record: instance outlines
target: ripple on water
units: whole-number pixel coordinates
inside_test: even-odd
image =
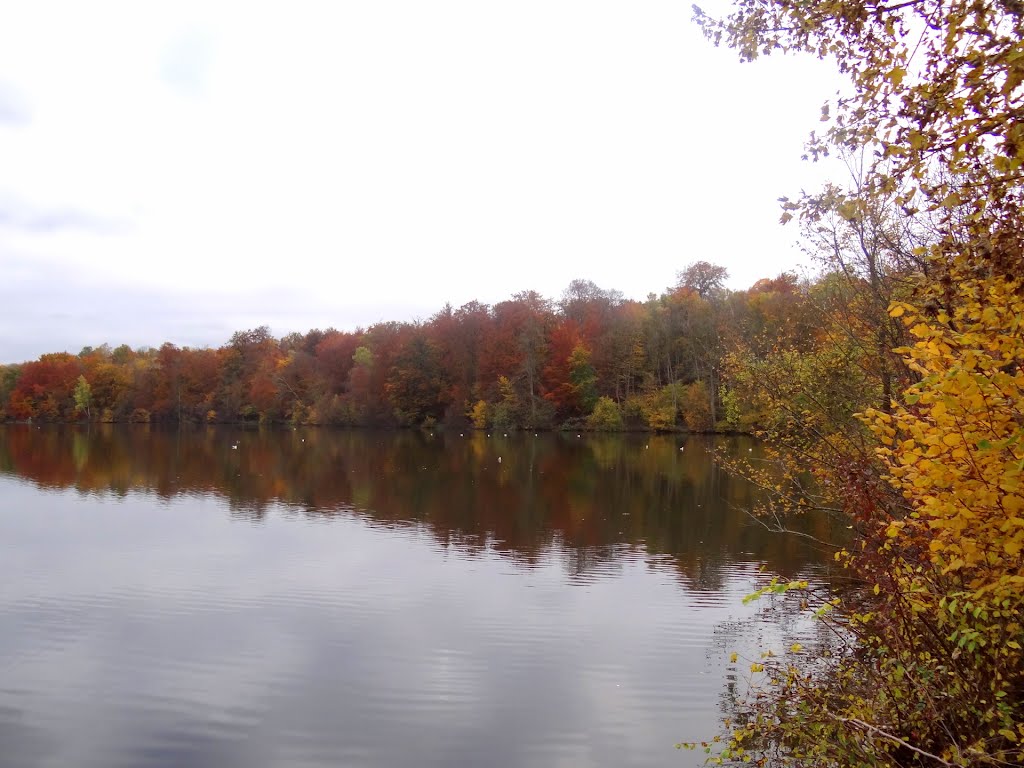
[[[13,557],[0,562],[0,768],[210,766],[497,766],[697,765],[671,749],[676,740],[709,735],[716,727],[729,650],[755,636],[776,637],[755,609],[739,602],[757,578],[757,558],[716,549],[654,553],[652,541],[667,549],[689,536],[669,519],[664,532],[634,513],[635,542],[603,541],[601,530],[575,520],[561,533],[549,527],[527,530],[535,519],[550,526],[549,509],[569,485],[558,478],[518,520],[476,520],[467,509],[465,531],[441,522],[443,506],[431,505],[429,523],[381,519],[371,508],[331,515],[259,502],[242,517],[214,490],[163,498],[131,492],[124,497],[46,492],[18,483],[20,514],[0,508],[0,540]],[[592,482],[592,469],[585,465],[574,476]],[[373,468],[387,483],[390,470],[382,462]],[[368,487],[378,481],[364,476],[353,479]],[[432,505],[424,494],[414,503]]]

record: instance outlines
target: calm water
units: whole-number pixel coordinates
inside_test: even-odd
[[[150,427],[54,428],[0,427],[0,767],[238,766],[686,766],[702,764],[702,756],[674,750],[674,742],[713,735],[738,683],[728,653],[809,628],[740,604],[764,566],[768,573],[819,578],[823,557],[794,539],[769,535],[747,517],[753,490],[716,469],[707,451],[714,445],[746,454],[757,448],[745,440],[636,436],[443,434],[205,429],[163,431]]]

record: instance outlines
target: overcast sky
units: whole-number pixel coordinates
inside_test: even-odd
[[[639,300],[667,288],[684,265],[702,258],[728,267],[734,289],[800,264],[796,227],[779,227],[778,196],[818,187],[829,169],[800,161],[803,143],[838,84],[830,67],[810,59],[776,57],[745,65],[702,40],[687,2],[578,0],[393,0],[232,4],[178,1],[155,11],[153,3],[7,3],[0,26],[0,363],[98,344],[219,346],[236,330],[267,324],[276,335],[328,326],[349,330],[381,320],[426,319],[446,303],[496,302],[529,288],[556,299],[573,278],[585,278]]]

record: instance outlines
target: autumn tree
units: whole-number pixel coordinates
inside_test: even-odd
[[[550,302],[535,291],[525,291],[513,295],[511,300],[500,302],[493,307],[493,326],[483,350],[481,363],[483,382],[490,390],[492,398],[497,399],[500,377],[506,377],[516,390],[520,420],[517,426],[541,427],[549,425],[552,415],[549,402],[543,398],[542,373],[548,350],[548,335],[553,319]]]
[[[916,2],[880,3],[738,0],[729,19],[717,21],[696,10],[706,35],[737,48],[745,60],[780,50],[828,56],[850,80],[854,92],[822,110],[827,129],[807,144],[810,157],[839,151],[867,157],[862,181],[852,189],[784,202],[783,218],[815,225],[824,212],[846,222],[827,231],[849,235],[861,261],[852,298],[838,302],[855,313],[830,320],[854,325],[839,350],[849,375],[878,385],[825,409],[815,399],[780,420],[776,436],[783,448],[798,446],[802,473],[791,462],[764,483],[772,517],[821,506],[843,513],[857,535],[851,547],[837,554],[849,584],[838,594],[800,593],[836,638],[828,652],[815,657],[796,645],[786,657],[753,661],[750,672],[758,677],[717,759],[806,766],[1019,765],[1024,761],[1024,635],[1020,615],[1024,583],[1022,500],[1024,368],[1022,281],[1024,118],[1024,8],[1014,2]],[[893,231],[907,251],[909,271],[879,272],[880,257],[899,255],[885,242]],[[762,592],[800,592],[806,585],[769,583]],[[800,423],[813,414],[820,439],[813,442]],[[785,384],[784,362],[769,359]],[[907,283],[896,291],[890,276]],[[861,407],[855,420],[844,413]]]
[[[127,365],[115,363],[113,359],[97,364],[92,373],[91,388],[93,405],[100,415],[102,421],[113,421],[125,417],[129,411],[132,398],[131,385],[131,375]]]
[[[591,280],[577,279],[570,282],[557,305],[563,316],[574,321],[580,329],[584,339],[590,344],[609,324],[612,313],[623,301],[622,293],[615,290],[604,290]]]
[[[444,374],[446,391],[440,396],[445,405],[444,421],[451,426],[469,421],[466,411],[480,400],[480,383],[481,353],[491,326],[491,319],[488,307],[474,300],[457,309],[447,306],[432,317],[425,331],[438,352],[439,363]]]
[[[416,335],[416,328],[410,324],[394,322],[383,322],[371,326],[362,337],[363,344],[372,354],[372,363],[366,371],[367,379],[366,399],[364,403],[364,420],[360,423],[384,426],[393,426],[396,422],[394,410],[388,399],[388,382],[395,365],[409,341]]]
[[[324,393],[334,395],[343,393],[347,388],[356,350],[360,345],[360,334],[335,331],[328,331],[315,347],[314,354],[319,374],[322,378]]]
[[[439,349],[427,338],[423,329],[418,329],[397,355],[389,373],[386,389],[389,401],[395,410],[398,421],[405,424],[419,424],[427,420],[435,422],[441,418],[447,405],[445,398],[448,391],[445,374],[440,364]]]
[[[825,4],[804,0],[738,0],[727,20],[713,19],[695,7],[696,19],[711,40],[735,48],[747,62],[776,51],[801,51],[832,59],[852,83],[853,93],[822,109],[827,129],[811,136],[807,153],[815,158],[839,149],[856,152],[866,148],[872,158],[864,192],[892,195],[910,217],[928,208],[947,213],[938,243],[934,244],[932,265],[936,270],[957,259],[982,273],[996,272],[1011,279],[1021,274],[1024,239],[1021,170],[1024,154],[1024,70],[1019,45],[1024,35],[1024,9],[1016,2],[964,0]],[[784,216],[802,208],[798,202]]]
[[[786,348],[811,349],[819,344],[821,337],[820,330],[822,314],[808,303],[809,292],[817,287],[827,275],[803,284],[794,273],[782,273],[772,278],[762,278],[745,291],[734,294],[729,301],[734,328],[728,347],[746,346],[754,355],[763,356],[775,349]]]
[[[597,393],[621,399],[623,395],[619,389],[622,383],[618,376],[621,369],[619,356],[624,353],[627,357],[634,348],[627,345],[620,332],[622,328],[621,321],[627,303],[621,291],[600,288],[593,281],[578,279],[572,281],[564,292],[557,306],[563,319],[573,321],[580,330],[580,340],[590,353],[590,361],[597,377]]]
[[[542,373],[542,380],[545,391],[545,398],[555,405],[556,411],[560,416],[577,415],[577,402],[571,378],[571,356],[576,348],[581,346],[581,335],[578,323],[573,318],[563,317],[551,329],[548,335],[547,362]]]
[[[261,326],[257,328],[234,333],[224,349],[221,390],[217,399],[218,409],[225,417],[250,419],[259,417],[261,413],[273,409],[277,390],[272,377],[281,351],[268,326]]]
[[[81,371],[81,362],[77,357],[66,353],[43,354],[38,360],[26,363],[22,366],[9,400],[8,412],[15,419],[36,419],[44,421],[58,421],[73,418],[75,410],[74,397],[74,388]]]
[[[605,390],[615,402],[624,402],[639,392],[643,384],[647,352],[644,340],[644,306],[638,302],[630,301],[619,305],[610,320],[604,338],[602,358],[606,361],[601,378],[605,384]]]
[[[726,268],[706,261],[697,261],[689,265],[677,274],[677,288],[692,290],[703,299],[707,299],[723,290],[725,281],[728,277],[728,272]]]

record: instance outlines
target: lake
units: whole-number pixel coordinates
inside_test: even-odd
[[[796,537],[770,534],[747,514],[756,498],[752,487],[715,467],[711,449],[758,456],[758,446],[746,438],[634,435],[445,433],[209,428],[163,430],[143,425],[62,427],[0,426],[0,767],[31,767],[496,766],[688,766],[703,764],[703,755],[675,750],[675,742],[713,736],[743,681],[744,666],[729,664],[729,654],[816,631],[785,609],[769,613],[741,600],[765,574],[823,580],[827,556]]]

